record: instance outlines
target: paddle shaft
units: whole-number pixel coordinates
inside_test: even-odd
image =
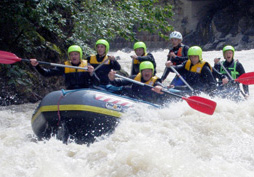
[[[39,64],[43,64],[48,65],[59,67],[64,67],[78,69],[87,70],[87,67],[86,67],[70,66],[61,64],[53,63],[46,62],[42,61],[38,61]],[[93,73],[97,70],[104,64],[109,60],[109,58],[104,61],[94,69]],[[28,59],[22,59],[20,60],[30,62],[30,60]],[[117,55],[116,60],[120,59],[119,55],[118,57]]]
[[[229,80],[234,80],[231,75],[225,67],[222,62],[219,62],[221,66],[225,71],[229,77],[231,79]]]
[[[196,96],[192,96],[187,98],[180,95],[175,94],[165,89],[160,90],[163,92],[171,95],[182,99],[186,101],[189,105],[191,107],[194,109],[207,114],[212,115],[214,113],[216,106],[216,102],[213,101],[208,99]],[[137,81],[117,74],[114,75],[118,77],[119,77],[136,84],[143,86],[147,86],[151,88],[153,88],[153,86]]]
[[[106,60],[105,60],[96,67],[93,72],[94,72],[104,65],[109,59],[108,57]],[[118,56],[114,58],[116,59],[114,60],[120,60],[120,57]]]
[[[109,59],[108,57],[106,60],[105,60],[94,69],[93,73],[106,63]]]
[[[152,88],[153,88],[153,86],[140,82],[129,78],[118,74],[115,74],[116,77],[122,78],[128,81],[142,86],[146,86]],[[165,93],[166,93],[170,94],[179,98],[182,98],[182,96],[175,94],[164,89],[160,90]]]
[[[41,64],[53,66],[58,67],[71,68],[85,70],[87,70],[87,67],[85,67],[71,66],[62,64],[52,63],[42,61],[38,61],[39,64]],[[30,62],[30,59],[21,59],[21,61]]]
[[[27,62],[31,62],[30,59],[23,59],[18,57],[14,54],[10,52],[2,51],[0,49],[0,63],[3,64],[11,64],[22,61]],[[40,64],[48,65],[58,67],[71,68],[84,70],[88,70],[88,68],[86,67],[70,66],[62,64],[52,63],[41,61],[36,61]],[[93,73],[97,70],[110,59],[107,59],[104,61],[95,68]],[[119,60],[120,58],[121,57],[117,56],[116,55],[115,60]],[[89,66],[89,63],[88,64]]]
[[[231,75],[225,67],[222,62],[219,62],[221,66],[225,71],[226,72],[230,79],[230,80],[234,81],[233,77]],[[240,91],[244,98],[245,97],[246,97],[245,93],[240,89],[240,85],[239,87]]]
[[[187,86],[193,93],[194,90],[185,80],[173,66],[170,66],[170,69],[174,71],[174,73],[186,84],[184,85],[188,85]]]

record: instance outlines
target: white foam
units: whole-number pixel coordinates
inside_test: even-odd
[[[108,137],[99,138],[99,141],[93,144],[89,147],[72,143],[68,145],[63,144],[54,138],[44,142],[35,142],[30,123],[33,111],[38,104],[26,104],[17,106],[1,107],[0,112],[0,177],[13,177],[17,176],[32,177],[90,177],[99,176],[103,177],[108,176],[114,177],[121,176],[157,177],[162,176],[179,177],[183,176],[194,177],[200,176],[209,177],[226,176],[237,177],[241,176],[248,177],[254,176],[254,135],[253,131],[254,123],[253,97],[254,93],[254,86],[250,86],[250,92],[251,96],[249,100],[243,102],[237,103],[227,100],[213,98],[217,103],[217,108],[214,115],[210,116],[194,110],[184,101],[168,105],[165,108],[157,110],[145,107],[141,107],[134,108],[139,113],[135,114],[130,110],[123,116],[121,122],[112,135]],[[254,55],[254,50],[237,51],[235,55],[240,61],[248,72],[253,71],[254,61],[252,58]],[[153,52],[156,60],[159,74],[162,74],[166,60],[167,50]],[[130,71],[130,53],[126,53],[119,51],[114,56],[120,55],[121,59],[120,62],[125,70]],[[212,51],[208,52],[204,52],[203,58],[212,63],[215,57],[222,57],[222,53],[218,51]],[[174,76],[171,73],[167,83]]]

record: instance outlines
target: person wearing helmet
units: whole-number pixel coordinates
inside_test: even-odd
[[[214,78],[212,73],[212,69],[208,62],[204,61],[202,57],[202,49],[198,46],[193,46],[189,48],[187,56],[188,56],[188,60],[179,65],[174,66],[172,61],[170,61],[170,60],[166,62],[166,66],[169,70],[169,71],[173,72],[169,67],[172,66],[185,78],[187,83],[195,90],[197,91],[201,91],[209,94],[213,94],[213,92],[216,88],[216,82]]]
[[[86,58],[89,64],[90,64],[95,68],[99,66],[100,64],[104,63],[103,66],[96,70],[96,73],[100,80],[101,87],[105,88],[107,84],[108,85],[110,81],[109,82],[108,74],[112,69],[115,70],[120,70],[121,68],[120,64],[117,61],[114,56],[111,56],[107,55],[110,47],[108,41],[107,41],[104,39],[100,39],[96,42],[95,47],[97,53],[96,55],[92,55]]]
[[[216,69],[222,74],[230,78],[231,76],[233,80],[234,79],[238,78],[240,76],[245,73],[245,70],[243,66],[239,61],[234,59],[235,51],[234,47],[230,45],[227,45],[223,47],[223,56],[225,60],[221,64],[219,58],[216,58],[214,59],[215,63],[214,68]],[[247,98],[249,94],[249,92],[248,85],[242,85],[243,87],[244,93],[244,97]],[[238,92],[235,93],[239,95],[240,89],[240,88],[238,83],[233,83],[233,84],[230,82],[231,87],[236,87]],[[224,66],[230,75],[229,77],[227,73],[221,65],[222,64]],[[235,86],[232,85],[236,84],[235,85]]]
[[[65,83],[66,89],[76,89],[93,87],[93,85],[99,85],[100,80],[99,79],[96,75],[97,74],[93,74],[94,68],[93,66],[87,64],[87,61],[83,60],[82,57],[82,50],[80,46],[76,45],[73,45],[68,48],[68,58],[70,59],[65,62],[65,65],[72,66],[83,67],[88,69],[86,70],[70,68],[56,67],[51,69],[47,69],[40,66],[37,60],[38,59],[30,59],[31,64],[32,64],[40,74],[46,77],[55,76],[64,76],[65,78]]]
[[[160,94],[162,94],[161,90],[162,90],[163,85],[162,87],[161,81],[158,77],[154,75],[154,66],[152,62],[148,61],[143,61],[145,62],[141,62],[139,69],[139,74],[130,76],[131,79],[147,84],[151,86],[155,86],[151,89],[150,87],[146,86],[142,86],[121,78],[115,78],[115,76],[116,72],[112,70],[109,74],[108,76],[111,82],[111,84],[119,87],[123,87],[121,92],[120,94],[129,96],[130,97],[137,98],[142,100],[151,102],[156,103],[160,101]]]
[[[173,65],[178,65],[183,63],[183,62],[188,60],[187,51],[188,53],[189,46],[182,44],[183,38],[181,33],[177,31],[172,31],[174,32],[170,33],[170,39],[172,46],[172,47],[169,51],[168,55],[167,56],[167,61],[172,61]],[[171,83],[172,85],[176,85],[179,86],[184,85],[184,84],[178,76],[175,76],[175,77]],[[168,71],[166,67],[161,78],[163,82],[166,79],[169,73],[169,69]]]
[[[156,63],[154,58],[152,54],[151,53],[147,53],[147,48],[145,43],[140,41],[134,44],[133,48],[135,52],[135,54],[130,56],[133,60],[132,59],[132,64],[131,75],[135,75],[139,73],[139,67],[141,62],[145,61],[149,61],[153,63],[154,67],[154,74],[156,74]]]

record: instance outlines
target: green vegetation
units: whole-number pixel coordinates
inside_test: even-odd
[[[172,8],[169,4],[159,3],[159,0],[1,0],[0,3],[0,24],[1,28],[0,35],[0,50],[11,51],[20,57],[29,58],[35,58],[52,62],[62,62],[66,56],[66,50],[69,45],[76,44],[80,45],[84,50],[85,54],[89,54],[93,51],[93,47],[96,40],[100,38],[104,38],[110,41],[117,37],[122,37],[127,40],[136,41],[135,31],[147,31],[151,33],[159,35],[165,39],[172,27],[168,22],[172,15]],[[8,78],[8,85],[15,89],[22,86],[27,88],[31,85],[32,75],[26,66],[19,64],[20,71],[12,66],[6,66],[0,65],[0,76],[6,80]],[[26,81],[19,79],[20,74],[25,75],[28,80]],[[12,77],[8,76],[9,71],[3,72],[7,70],[12,70]]]

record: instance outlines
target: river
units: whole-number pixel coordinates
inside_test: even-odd
[[[216,177],[220,176],[229,177],[254,177],[254,171],[254,90],[254,86],[250,86],[250,94],[249,100],[237,103],[229,100],[217,98],[212,99],[218,103],[215,113],[211,116],[199,112],[193,109],[184,101],[168,105],[164,109],[154,110],[147,108],[137,108],[137,113],[128,112],[124,114],[119,125],[111,136],[102,138],[97,142],[89,146],[72,143],[66,145],[52,137],[49,141],[37,141],[31,127],[31,117],[37,104],[26,104],[15,106],[0,107],[0,177],[7,177],[98,177],[163,177]],[[246,72],[253,72],[254,60],[254,49],[245,51],[236,51],[235,56],[245,67]],[[158,76],[162,74],[168,50],[160,50],[152,52],[156,59]],[[126,71],[130,71],[130,53],[119,51],[112,53],[121,57],[120,63]],[[213,64],[214,57],[222,57],[222,51],[203,52],[203,58]],[[174,74],[170,75],[166,82],[170,81]]]

